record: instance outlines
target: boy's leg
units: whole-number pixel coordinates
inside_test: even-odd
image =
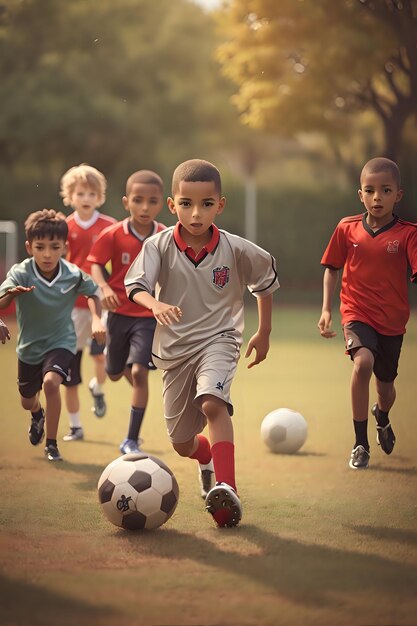
[[[94,403],[93,410],[94,414],[99,418],[104,417],[107,410],[103,388],[104,383],[106,379],[106,358],[103,352],[104,347],[99,345],[93,340],[90,353],[94,363],[95,376],[90,381],[88,386],[93,398]]]
[[[28,430],[29,440],[32,445],[38,445],[43,439],[45,434],[44,429],[45,418],[44,411],[40,403],[40,390],[42,387],[42,363],[34,365],[28,364],[18,360],[18,384],[22,407],[31,412],[31,423]]]
[[[352,351],[353,365],[353,369],[351,381],[351,398],[352,404],[353,422],[355,434],[355,443],[353,448],[349,465],[353,469],[364,469],[368,467],[369,463],[369,443],[367,434],[368,422],[369,398],[369,385],[373,370],[374,358],[373,353],[367,348],[362,347]]]
[[[376,380],[377,402],[373,406],[371,411],[375,418],[377,423],[377,443],[387,455],[392,453],[396,441],[389,417],[389,412],[395,402],[396,396],[396,392],[394,384],[398,371],[398,365],[403,339],[403,335],[395,336],[390,336],[378,335],[379,347],[379,351],[375,363],[374,369]]]
[[[120,449],[124,454],[128,453],[132,453],[140,451],[140,431],[142,424],[148,400],[148,370],[143,366],[135,362],[131,367],[130,376],[132,383],[132,402],[130,412],[129,424],[126,438],[121,444]]]
[[[57,435],[61,409],[60,384],[70,382],[70,370],[74,355],[69,351],[65,349],[55,349],[48,353],[45,358],[42,366],[43,376],[43,387],[46,400],[45,412],[46,422],[46,439],[45,456],[50,461],[60,461],[62,459],[57,446]]]
[[[72,441],[81,440],[84,438],[84,434],[80,417],[79,385],[82,383],[81,374],[81,370],[82,350],[79,350],[73,358],[70,365],[70,380],[65,382],[65,398],[69,421],[70,429],[69,433],[63,437],[63,441]]]

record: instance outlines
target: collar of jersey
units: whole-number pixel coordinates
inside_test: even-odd
[[[365,230],[374,238],[381,234],[390,229],[396,224],[398,220],[398,215],[397,217],[394,213],[393,215],[393,219],[387,224],[376,231],[373,231],[367,222],[367,217],[368,213],[366,212],[365,212],[362,217],[362,224]]]
[[[182,239],[181,233],[182,225],[177,221],[173,234],[175,242],[178,248],[187,255],[188,258],[195,263],[197,263],[204,259],[206,255],[213,252],[219,243],[220,235],[219,230],[214,223],[211,226],[212,235],[210,241],[204,246],[197,256],[193,249]]]
[[[78,213],[75,210],[73,214],[74,220],[79,227],[85,230],[89,229],[90,227],[94,225],[99,218],[100,217],[100,213],[96,210],[95,210],[92,215],[90,219],[86,221],[81,220]]]

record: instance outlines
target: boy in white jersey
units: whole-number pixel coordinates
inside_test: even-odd
[[[259,328],[248,344],[246,358],[255,350],[256,355],[249,368],[263,361],[268,353],[272,308],[272,293],[279,287],[274,257],[251,242],[217,228],[212,221],[223,211],[225,199],[221,194],[220,172],[209,162],[195,159],[180,164],[173,174],[172,197],[168,199],[169,210],[178,217],[178,224],[148,239],[142,251],[127,273],[125,281],[127,293],[132,301],[151,310],[158,322],[153,343],[153,360],[164,372],[164,405],[168,434],[175,450],[182,456],[197,459],[199,466],[201,491],[210,512],[218,526],[235,526],[240,522],[242,512],[235,481],[233,424],[231,418],[233,408],[230,397],[230,388],[236,369],[242,342],[244,308],[243,299],[246,286],[258,299]],[[208,423],[209,439],[200,434]],[[213,473],[217,482],[213,487]],[[156,288],[156,299],[152,294]]]
[[[75,264],[86,273],[91,274],[91,264],[87,261],[87,257],[95,241],[102,230],[116,222],[114,218],[101,213],[97,210],[106,200],[106,179],[102,173],[90,165],[83,163],[68,170],[61,179],[60,190],[64,205],[72,207],[73,213],[67,217],[68,232],[67,260]],[[74,441],[83,439],[84,433],[80,417],[80,404],[78,388],[82,381],[81,374],[81,362],[83,350],[88,346],[94,363],[94,375],[88,386],[93,398],[93,411],[98,418],[105,416],[106,408],[103,386],[106,379],[104,345],[98,345],[91,337],[91,315],[85,298],[79,296],[72,313],[77,339],[76,355],[71,365],[71,382],[66,388],[66,404],[69,417],[70,431],[63,437],[64,441]]]
[[[60,385],[70,380],[70,367],[76,348],[76,336],[71,316],[71,312],[78,295],[87,296],[92,318],[91,333],[98,343],[105,343],[105,331],[99,316],[100,304],[96,295],[97,287],[90,277],[73,264],[63,259],[67,240],[68,230],[64,214],[46,209],[30,214],[25,223],[26,249],[31,258],[13,266],[0,286],[0,308],[6,308],[16,297],[16,313],[19,332],[17,344],[18,364],[18,383],[22,406],[32,414],[29,436],[31,445],[38,445],[44,438],[44,425],[46,421],[46,439],[45,456],[50,461],[62,460],[56,441],[61,406]],[[43,387],[46,400],[45,413],[40,403],[40,391]]]

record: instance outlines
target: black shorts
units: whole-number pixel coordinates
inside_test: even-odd
[[[52,371],[57,373],[62,376],[63,384],[67,385],[70,380],[70,367],[74,354],[68,350],[61,348],[47,352],[42,362],[35,364],[28,364],[18,359],[18,385],[20,395],[26,398],[32,398],[36,393],[42,389],[43,384],[43,380],[47,372]]]
[[[152,359],[152,345],[156,322],[155,318],[143,317],[132,317],[109,312],[107,323],[107,333],[108,337],[107,346],[107,362],[106,367],[108,374],[117,375],[123,372],[126,366],[130,366],[136,363],[141,365],[148,369],[156,369]]]
[[[365,323],[357,321],[348,322],[344,327],[344,333],[346,345],[346,351],[352,358],[352,351],[361,347],[365,347],[373,352],[375,359],[373,370],[376,377],[382,382],[390,382],[394,381],[398,373],[398,366],[403,340],[403,335],[388,336],[379,333],[369,325]]]

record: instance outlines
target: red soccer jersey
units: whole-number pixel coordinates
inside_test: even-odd
[[[407,267],[411,267],[411,281],[417,282],[417,225],[394,216],[391,222],[376,232],[367,225],[366,213],[342,219],[334,232],[321,260],[321,264],[332,269],[343,269],[341,292],[341,304],[342,324],[352,321],[360,321],[370,325],[379,333],[390,336],[403,334],[409,317],[409,307],[407,283]]]
[[[141,250],[145,240],[141,240],[135,233],[130,225],[130,219],[126,219],[105,229],[97,239],[87,259],[91,263],[96,263],[103,266],[111,260],[112,270],[108,282],[122,304],[113,312],[132,317],[153,317],[153,313],[149,310],[134,303],[127,298],[124,280],[127,271]],[[154,221],[154,226],[150,236],[155,234],[165,229],[164,225]]]
[[[66,218],[68,226],[68,249],[66,259],[75,264],[86,273],[91,274],[91,263],[87,261],[87,257],[94,243],[101,231],[117,222],[114,218],[95,211],[91,219],[85,222],[78,218],[78,214],[74,211],[71,215]],[[76,302],[75,306],[81,308],[88,308],[87,299],[83,297],[79,297]]]

